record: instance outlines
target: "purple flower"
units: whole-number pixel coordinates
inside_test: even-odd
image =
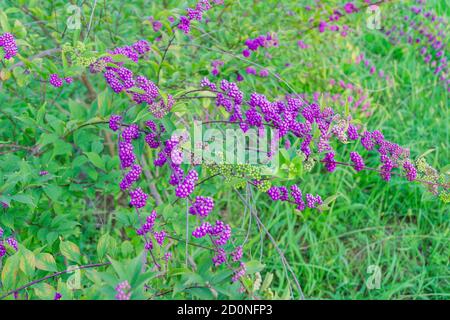
[[[297,42],[298,46],[302,49],[306,49],[310,47],[304,42],[305,41],[300,40]]]

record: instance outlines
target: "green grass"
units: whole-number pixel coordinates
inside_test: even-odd
[[[261,215],[280,246],[284,251],[287,259],[295,270],[307,298],[334,299],[448,299],[450,292],[449,258],[450,254],[448,208],[438,200],[425,192],[424,187],[409,183],[395,176],[390,183],[385,183],[376,173],[366,172],[355,174],[352,169],[340,168],[332,174],[314,174],[307,177],[301,184],[324,195],[339,194],[331,209],[323,213],[296,214],[288,206],[268,204],[263,196],[257,200]],[[448,150],[448,95],[437,86],[434,79],[423,68],[412,51],[391,63],[396,87],[387,94],[379,92],[374,96],[378,106],[370,121],[369,128],[382,128],[387,138],[411,149],[414,157],[433,149],[427,157],[432,165],[441,168],[448,164],[449,155]],[[289,278],[282,272],[280,257],[268,241],[263,240],[263,260],[270,269],[276,270],[279,291],[285,289]],[[381,283],[379,289],[367,289],[366,282],[370,275],[367,270],[371,264],[381,268]],[[260,238],[256,235],[251,241],[254,255],[259,258]],[[361,43],[361,47],[374,48],[385,45],[380,39],[378,43]],[[382,55],[388,56],[394,48],[384,47]]]

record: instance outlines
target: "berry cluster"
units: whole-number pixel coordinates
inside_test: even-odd
[[[187,197],[194,191],[195,185],[198,179],[198,173],[194,170],[190,170],[192,171],[189,171],[185,178],[179,183],[175,191],[176,196],[180,198],[185,198]]]
[[[197,215],[202,218],[203,218],[207,217],[209,213],[213,210],[214,206],[214,202],[212,198],[209,197],[197,196],[189,209],[189,213],[193,215]]]
[[[73,82],[73,78],[70,77],[60,78],[58,74],[51,74],[49,78],[49,83],[54,87],[58,88],[62,86],[65,81],[68,85],[69,84]]]
[[[109,122],[109,128],[114,131],[120,130],[119,129],[121,124],[122,118],[122,116],[118,115],[111,115]]]
[[[211,239],[215,247],[215,252],[216,254],[213,258],[213,263],[218,266],[226,262],[227,258],[227,254],[224,248],[228,241],[231,236],[231,229],[230,225],[226,224],[221,220],[217,220],[214,226],[208,222],[204,222],[192,232],[192,236],[196,238],[202,238],[208,235]]]
[[[162,246],[167,234],[164,230],[160,231],[159,232],[154,230],[155,223],[157,218],[157,214],[155,210],[153,210],[150,215],[146,218],[145,222],[141,227],[136,230],[137,234],[143,237],[144,237],[145,245],[145,249],[148,250],[152,250],[153,248],[153,241],[145,236],[149,233],[152,234],[155,240],[159,246]]]
[[[17,46],[14,37],[11,33],[7,32],[0,36],[0,47],[3,47],[4,54],[4,58],[9,60],[10,59],[15,56],[18,52]]]
[[[303,199],[302,191],[300,189],[297,185],[292,185],[289,192],[287,187],[283,186],[277,187],[279,186],[272,186],[267,192],[268,195],[272,200],[277,201],[277,200],[289,202],[295,204],[297,210],[302,211],[305,209],[305,203]],[[318,195],[314,196],[310,194],[306,194],[306,204],[308,208],[316,208],[317,206],[322,204],[322,198]]]
[[[365,165],[364,164],[363,158],[356,152],[351,152],[350,154],[350,158],[354,165],[354,167],[356,171],[360,171],[364,169]]]
[[[120,163],[122,168],[127,168],[132,166],[136,159],[134,152],[134,148],[132,144],[132,143],[124,141],[120,141],[118,145]]]
[[[194,8],[187,8],[186,15],[181,16],[177,26],[179,30],[183,31],[185,34],[189,34],[191,29],[191,21],[195,20],[199,21],[203,21],[203,14],[207,11],[212,8],[210,0],[199,0]],[[214,0],[215,4],[219,5],[223,4],[223,0]]]
[[[211,62],[212,70],[212,72],[211,72],[213,76],[218,76],[220,73],[219,68],[224,65],[224,62],[220,60],[215,60]]]
[[[0,227],[0,258],[1,258],[6,255],[7,251],[7,249],[6,245],[10,247],[16,251],[18,251],[18,244],[17,240],[13,237],[12,236],[7,238],[5,241],[3,238],[4,234],[4,230]]]
[[[237,262],[241,260],[243,255],[243,250],[242,246],[239,246],[235,248],[235,249],[231,254],[233,262]]]
[[[337,164],[335,160],[334,161],[335,153],[333,152],[328,152],[330,153],[326,153],[326,154],[322,161],[324,164],[328,172],[333,172],[336,168]]]
[[[140,176],[142,172],[142,168],[137,164],[133,164],[130,171],[126,174],[122,180],[119,185],[121,190],[124,191],[128,189],[134,182],[138,181]]]
[[[131,296],[131,287],[128,281],[126,280],[117,285],[115,288],[116,293],[117,293],[115,297],[117,301],[118,300],[130,300]]]
[[[273,33],[268,32],[267,35],[261,35],[253,39],[250,38],[245,41],[245,44],[247,47],[242,53],[244,57],[249,57],[252,51],[254,52],[256,51],[261,47],[265,48],[274,47],[278,47],[279,43],[277,35]]]
[[[130,196],[131,200],[130,201],[130,205],[137,208],[141,208],[145,206],[148,198],[148,195],[142,191],[142,189],[138,187],[134,190],[130,192]]]

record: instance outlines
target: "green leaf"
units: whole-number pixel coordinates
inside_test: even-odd
[[[54,146],[53,156],[62,155],[71,155],[72,153],[72,146],[69,144],[59,139],[55,141]]]
[[[3,10],[0,10],[0,23],[3,32],[10,32],[10,26],[8,21],[8,17],[7,16]]]
[[[19,265],[19,256],[17,253],[12,256],[9,257],[6,261],[3,267],[1,278],[3,287],[2,290],[10,290],[14,288],[16,283],[18,279]]]
[[[111,254],[115,252],[117,245],[116,240],[108,234],[104,234],[99,238],[97,246],[97,250],[98,256],[100,260],[103,260],[106,254]]]
[[[253,274],[257,272],[259,272],[265,268],[265,265],[258,261],[254,260],[250,261],[245,264],[246,266],[246,274]]]
[[[265,278],[261,287],[260,290],[263,291],[267,290],[272,282],[274,276],[273,273],[268,273]]]
[[[31,205],[31,206],[35,206],[34,201],[33,203],[33,199],[30,195],[22,194],[17,194],[13,196],[12,195],[11,199],[18,202]]]
[[[62,192],[61,188],[53,184],[52,184],[43,188],[44,192],[47,194],[50,199],[56,202],[59,198],[61,196]]]
[[[50,285],[44,282],[42,282],[37,284],[33,287],[35,295],[41,299],[48,300],[52,300],[54,297],[56,292],[54,288]]]
[[[36,257],[36,268],[41,270],[48,271],[56,272],[57,270],[56,263],[54,258],[51,254],[47,253],[39,253]]]
[[[65,256],[68,260],[73,261],[79,263],[81,258],[80,250],[79,249],[77,245],[72,242],[68,241],[61,241],[60,246],[60,250],[64,257]]]
[[[35,268],[36,268],[36,263],[34,253],[22,246],[19,248],[20,260],[19,265],[21,270],[27,275],[31,277],[33,276]]]
[[[105,166],[105,164],[103,160],[97,153],[91,152],[85,152],[85,154],[91,162],[93,164],[97,167],[105,171],[106,171]]]

